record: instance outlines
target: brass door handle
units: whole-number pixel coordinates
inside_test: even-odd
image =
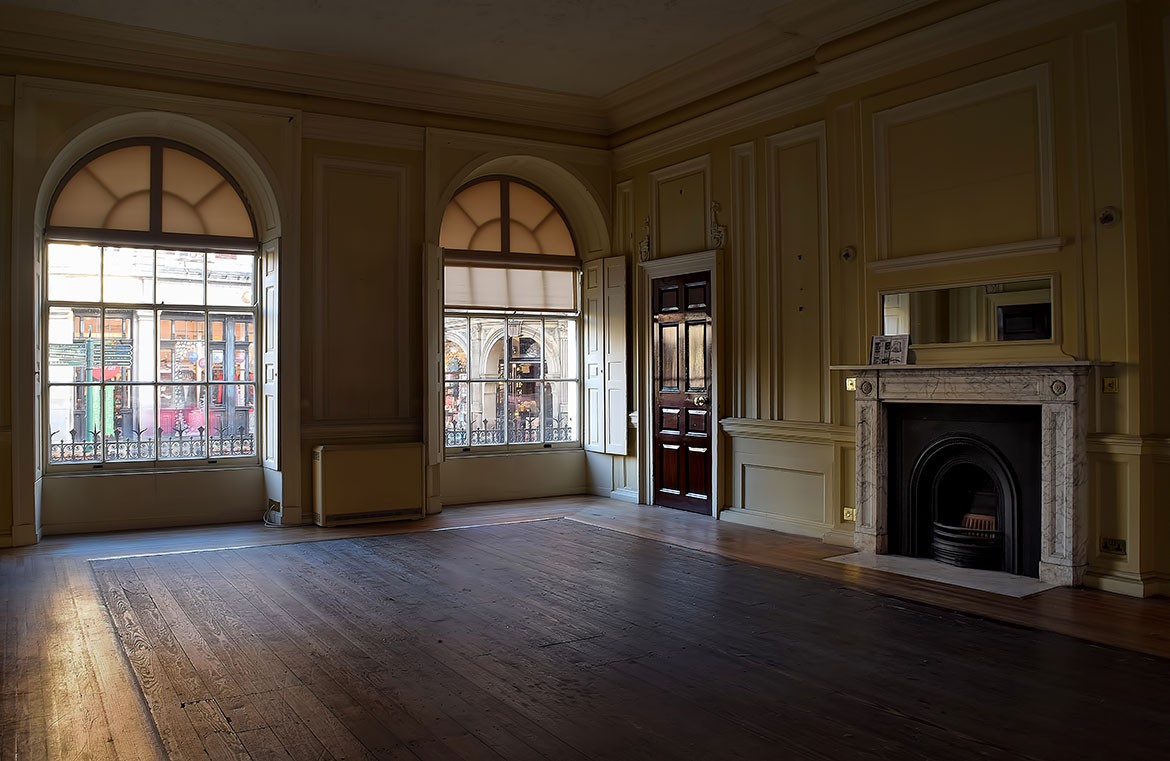
[[[694,402],[697,406],[704,407],[708,406],[709,402],[709,397],[706,395],[699,395],[694,398]]]

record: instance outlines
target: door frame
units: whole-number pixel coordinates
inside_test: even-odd
[[[639,262],[638,269],[637,335],[640,348],[639,355],[640,375],[638,455],[640,463],[639,504],[653,504],[654,496],[653,430],[654,390],[652,291],[653,279],[683,275],[695,272],[707,272],[710,277],[710,305],[711,327],[710,356],[712,437],[711,442],[711,516],[717,518],[724,503],[720,475],[722,471],[719,405],[720,395],[719,349],[720,326],[719,311],[721,248]]]

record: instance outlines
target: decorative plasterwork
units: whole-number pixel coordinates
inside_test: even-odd
[[[1036,155],[1040,196],[1038,200],[1041,239],[1050,239],[1056,236],[1055,156],[1050,73],[1048,64],[1041,64],[924,98],[876,113],[873,117],[874,145],[874,188],[876,204],[876,252],[878,260],[885,260],[891,257],[890,202],[889,190],[890,170],[888,139],[891,128],[1001,96],[1029,90],[1034,91],[1036,112]],[[1028,241],[1023,245],[1034,245],[1036,241]]]
[[[818,45],[880,23],[928,4],[930,0],[872,0],[862,3],[851,0],[820,0],[816,3],[792,2],[782,4],[760,25],[722,41],[713,40],[711,47],[611,92],[602,99],[614,129],[619,130],[738,84],[769,73],[800,60],[813,57]]]
[[[953,261],[972,262],[970,261],[1045,253],[1055,253],[1062,249],[1067,243],[1064,238],[1054,237],[1040,240],[1017,242],[990,246],[918,255],[873,261],[866,264],[866,270],[877,274],[926,268]]]
[[[367,63],[337,57],[219,42],[74,16],[6,7],[0,19],[0,51],[50,60],[105,66],[119,70],[169,76],[349,100],[603,135],[609,124],[596,98]]]
[[[1087,382],[1089,363],[1075,362],[1066,364],[1027,364],[988,366],[888,366],[836,367],[856,374],[856,488],[857,516],[855,545],[860,552],[885,554],[888,546],[888,458],[887,403],[924,402],[979,404],[1032,404],[1041,406],[1041,554],[1039,572],[1041,581],[1064,585],[1080,585],[1087,562],[1088,517],[1086,480]]]
[[[389,148],[422,151],[425,145],[426,128],[306,112],[302,119],[302,136],[307,139],[328,140]]]
[[[1111,0],[1035,0],[1027,3],[997,2],[816,65],[816,74],[659,130],[653,134],[615,147],[615,168],[620,171],[705,142],[716,137],[752,127],[822,103],[829,94],[953,53],[960,47],[973,47],[1028,29],[1108,4]],[[613,130],[631,126],[619,118],[616,109],[611,120]],[[684,91],[688,83],[683,79],[674,87]]]

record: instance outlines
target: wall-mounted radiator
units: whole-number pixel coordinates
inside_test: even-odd
[[[369,522],[421,518],[425,516],[424,447],[422,443],[383,444],[323,445],[313,449],[314,521],[318,526],[333,526]]]

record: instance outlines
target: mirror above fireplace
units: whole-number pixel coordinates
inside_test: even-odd
[[[887,335],[910,334],[911,345],[965,343],[982,343],[1039,340],[1051,340],[1053,333],[1052,284],[1049,278],[1036,279],[882,294],[883,332]]]

